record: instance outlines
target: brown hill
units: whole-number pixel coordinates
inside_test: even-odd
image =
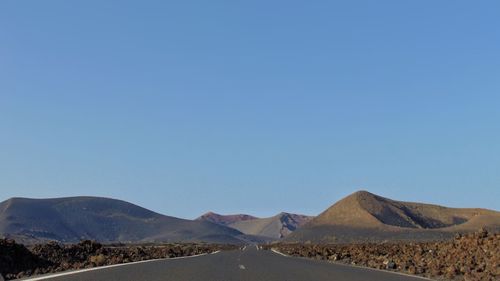
[[[222,225],[227,225],[241,221],[244,221],[256,219],[258,218],[250,215],[243,214],[227,215],[221,215],[216,213],[210,212],[208,212],[197,218],[196,219],[196,220],[207,221]]]
[[[500,213],[495,211],[482,209],[449,208],[436,205],[397,201],[375,195],[365,191],[360,191],[350,195],[336,203],[300,229],[290,235],[287,240],[291,241],[342,242],[400,240],[432,240],[450,237],[457,233],[473,232],[483,227],[495,231],[500,230]]]

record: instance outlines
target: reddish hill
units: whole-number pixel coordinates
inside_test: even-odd
[[[252,220],[258,218],[253,216],[244,214],[226,215],[221,215],[216,213],[210,212],[208,212],[197,218],[196,219],[196,220],[207,221],[222,225],[227,225],[238,222],[243,221]]]
[[[227,225],[245,234],[267,237],[274,239],[280,239],[285,237],[312,219],[312,217],[298,214],[292,214],[283,212],[272,217],[249,220],[237,222]]]

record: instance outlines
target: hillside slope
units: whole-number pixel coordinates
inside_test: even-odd
[[[0,236],[6,236],[19,239],[25,242],[45,240],[56,240],[62,242],[74,242],[84,239],[91,239],[103,242],[132,242],[159,241],[166,242],[189,241],[198,241],[228,243],[237,243],[247,239],[240,231],[206,221],[193,221],[162,215],[124,201],[106,198],[90,197],[69,197],[71,198],[41,199],[13,198],[0,203]]]
[[[331,243],[397,240],[431,240],[448,238],[457,233],[473,232],[482,227],[495,230],[500,230],[500,213],[495,211],[483,209],[448,208],[436,205],[397,201],[375,195],[365,191],[359,191],[339,201],[298,230],[287,237],[287,241],[309,241]]]

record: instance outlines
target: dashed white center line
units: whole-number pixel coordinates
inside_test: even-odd
[[[245,266],[240,264],[239,267],[241,270],[245,270],[247,268]]]

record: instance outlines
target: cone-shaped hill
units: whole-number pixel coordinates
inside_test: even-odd
[[[341,242],[399,240],[430,240],[451,237],[454,233],[475,231],[482,227],[493,229],[500,229],[500,213],[495,211],[483,209],[448,208],[436,205],[397,201],[386,198],[364,191],[358,191],[337,202],[301,228],[290,235],[287,239],[288,241]]]

